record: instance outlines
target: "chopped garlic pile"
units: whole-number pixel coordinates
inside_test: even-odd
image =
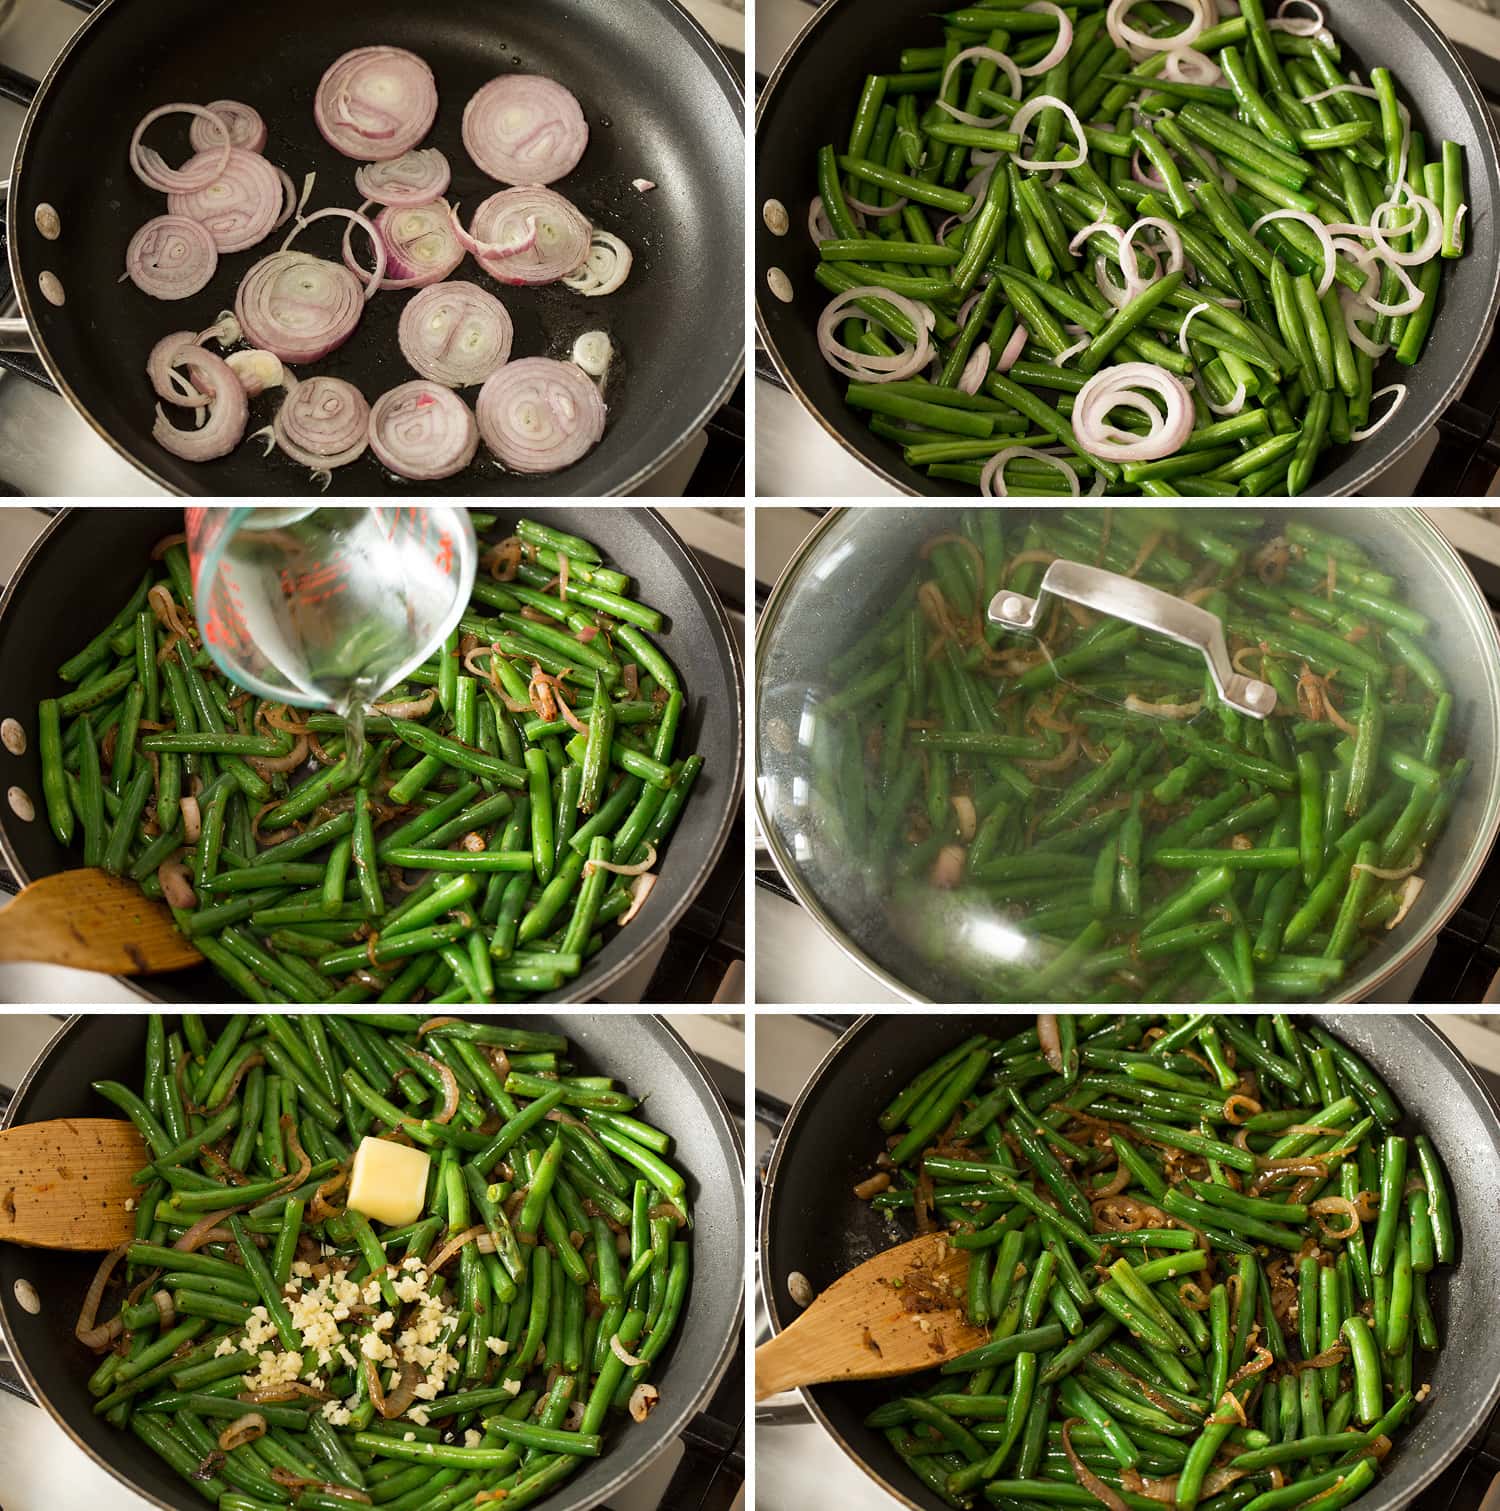
[[[256,1355],[258,1367],[245,1375],[247,1390],[269,1389],[302,1380],[316,1389],[327,1390],[326,1372],[338,1365],[357,1372],[360,1360],[351,1346],[356,1339],[359,1354],[387,1370],[386,1388],[392,1388],[406,1366],[413,1363],[424,1372],[414,1391],[419,1401],[435,1401],[461,1363],[439,1340],[457,1315],[442,1297],[428,1294],[432,1278],[420,1257],[408,1256],[391,1279],[396,1296],[409,1307],[399,1334],[397,1315],[383,1305],[379,1282],[372,1277],[360,1285],[337,1271],[314,1278],[312,1264],[298,1260],[283,1293],[301,1342],[301,1351],[283,1350],[265,1305],[254,1306],[242,1334],[225,1336],[216,1349],[216,1357],[243,1350]],[[333,1426],[347,1425],[360,1397],[352,1394],[347,1400],[324,1402],[322,1413]],[[509,1350],[504,1339],[486,1338],[486,1347],[499,1358]],[[418,1404],[406,1414],[418,1426],[427,1426],[427,1410]],[[460,1336],[453,1345],[461,1349],[467,1340]]]

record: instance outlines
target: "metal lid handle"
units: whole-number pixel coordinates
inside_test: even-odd
[[[988,620],[1010,630],[1035,631],[1041,619],[1043,600],[1050,594],[1115,617],[1201,651],[1221,700],[1236,711],[1260,720],[1269,716],[1276,705],[1276,691],[1270,684],[1238,673],[1230,660],[1222,621],[1209,611],[1149,585],[1093,565],[1059,559],[1049,564],[1035,599],[1002,589],[988,604]]]

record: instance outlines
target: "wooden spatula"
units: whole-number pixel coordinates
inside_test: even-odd
[[[969,1253],[952,1247],[944,1234],[930,1234],[899,1245],[864,1262],[823,1291],[793,1323],[756,1350],[756,1400],[799,1386],[838,1380],[888,1377],[932,1368],[988,1341],[988,1333],[967,1323],[964,1313]]]
[[[139,1200],[141,1193],[130,1177],[150,1161],[145,1146],[132,1124],[122,1120],[81,1118],[22,1124],[0,1132],[0,1239],[28,1247],[102,1252],[133,1238],[135,1227],[134,1211],[125,1204]]]
[[[30,884],[0,914],[0,963],[35,962],[127,976],[179,969],[202,962],[199,951],[178,931],[168,907],[144,896],[134,882],[91,868],[58,873]]]

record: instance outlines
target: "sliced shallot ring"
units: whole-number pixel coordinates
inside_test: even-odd
[[[1411,194],[1404,204],[1397,200],[1387,200],[1373,207],[1370,224],[1364,234],[1374,240],[1385,260],[1396,266],[1409,267],[1421,265],[1431,260],[1437,254],[1442,242],[1442,215],[1433,201],[1424,196]],[[1404,232],[1387,233],[1382,225],[1386,212],[1394,208],[1420,209],[1424,219],[1424,237],[1422,243],[1411,251],[1403,252],[1392,247],[1387,239],[1388,234],[1408,234]]]
[[[1015,113],[1010,124],[1010,129],[1022,138],[1022,146],[1010,155],[1017,167],[1032,171],[1075,167],[1087,160],[1089,149],[1081,122],[1069,103],[1055,95],[1036,95],[1027,100]],[[1026,158],[1022,154],[1026,129],[1035,115],[1048,108],[1058,108],[1072,128],[1079,150],[1079,157],[1067,159],[1039,160]]]
[[[254,153],[262,153],[268,138],[266,124],[260,113],[251,106],[240,101],[225,99],[211,102],[206,109],[227,125],[232,146]],[[198,153],[214,150],[220,145],[210,120],[196,115],[189,125],[189,142]]]
[[[915,375],[927,365],[932,350],[923,308],[910,299],[878,286],[858,286],[836,296],[825,308],[818,321],[817,342],[826,362],[845,376],[859,380],[881,382],[898,381]],[[872,297],[885,301],[908,320],[917,332],[917,342],[910,352],[895,357],[865,356],[835,340],[833,332],[845,309],[859,299]],[[877,315],[861,310],[862,317],[874,320],[889,330],[889,325]]]
[[[386,207],[414,207],[428,204],[444,196],[451,180],[451,170],[446,156],[437,148],[414,148],[395,158],[363,164],[355,171],[354,185],[364,199]]]
[[[132,169],[147,186],[163,193],[190,192],[207,187],[218,179],[227,163],[233,147],[232,134],[228,124],[208,108],[189,103],[173,103],[158,107],[146,115],[137,126],[131,138],[129,158]],[[218,146],[216,155],[208,159],[201,150],[183,169],[170,169],[159,152],[142,145],[142,137],[149,126],[162,117],[179,113],[187,113],[210,122],[211,144]]]
[[[1389,408],[1376,420],[1367,426],[1350,431],[1350,441],[1364,440],[1375,434],[1387,424],[1401,408],[1407,396],[1408,390],[1406,384],[1396,383],[1379,388],[1371,396],[1371,403],[1390,393],[1395,396]]]
[[[1136,234],[1147,228],[1159,230],[1168,253],[1167,273],[1177,272],[1184,267],[1185,257],[1180,231],[1169,222],[1158,217],[1147,216],[1137,219],[1124,233],[1120,244],[1122,269],[1124,265],[1125,253],[1132,248]],[[1156,259],[1155,249],[1141,248],[1149,255]],[[1160,277],[1160,263],[1157,259],[1157,276]],[[1145,281],[1153,282],[1154,278]]]
[[[168,212],[197,221],[207,229],[220,253],[244,251],[263,240],[275,229],[286,203],[285,188],[276,168],[258,153],[233,146],[221,173],[209,184],[200,190],[170,193],[167,198]],[[201,153],[199,157],[219,161],[218,154]],[[195,157],[184,168],[191,169],[200,159]]]
[[[350,463],[363,454],[369,442],[369,405],[356,387],[343,379],[319,375],[297,382],[278,409],[272,428],[277,445],[293,460],[315,470],[329,470]]]
[[[609,1345],[612,1353],[627,1367],[633,1368],[647,1362],[638,1357],[631,1355],[621,1342],[619,1335],[616,1333],[611,1336]]]
[[[488,449],[506,468],[526,474],[552,473],[573,464],[589,452],[602,439],[608,412],[596,386],[576,364],[532,356],[500,366],[484,383],[475,405],[479,430]]]
[[[1177,452],[1192,430],[1194,415],[1190,394],[1180,378],[1154,363],[1132,362],[1110,366],[1093,375],[1075,397],[1072,420],[1078,443],[1087,453],[1111,461],[1153,460]],[[1123,432],[1107,425],[1105,416],[1116,406],[1133,408],[1147,419],[1152,429],[1145,437]],[[1166,401],[1166,417],[1137,390],[1150,390]]]
[[[586,297],[597,297],[611,294],[623,286],[633,266],[633,255],[628,245],[617,236],[595,228],[592,233],[589,249],[582,266],[561,280],[568,287]]]
[[[544,185],[565,177],[576,167],[588,145],[589,129],[578,99],[560,83],[541,74],[503,74],[481,87],[466,104],[461,122],[464,147],[477,166],[490,177],[504,184]]]
[[[815,195],[809,202],[807,224],[809,235],[815,245],[820,245],[822,241],[834,239],[833,229],[827,218],[821,195]]]
[[[386,251],[386,275],[380,280],[380,290],[396,290],[427,287],[450,276],[463,260],[466,250],[453,222],[451,210],[446,201],[442,200],[416,207],[382,207],[374,221]],[[343,241],[343,261],[363,279],[368,276],[356,260],[352,245],[353,224],[346,226]],[[367,200],[360,206],[362,215],[372,202]]]
[[[1021,9],[1030,12],[1053,13],[1058,21],[1058,37],[1052,48],[1039,60],[1025,67],[1017,68],[1022,77],[1038,76],[1046,73],[1066,56],[1072,45],[1074,33],[1073,24],[1064,11],[1050,0],[1030,0]],[[1019,96],[1020,90],[1016,89],[1012,91]]]
[[[1057,468],[1067,479],[1073,496],[1079,496],[1079,480],[1077,470],[1063,459],[1046,452],[1023,446],[1008,446],[998,452],[986,462],[980,477],[980,492],[985,497],[1009,497],[1004,478],[1004,468],[1010,460],[1019,457],[1026,457],[1048,463]]]
[[[1324,254],[1324,267],[1316,289],[1320,299],[1333,281],[1336,265],[1337,253],[1327,226],[1315,215],[1297,209],[1276,209],[1260,216],[1249,228],[1252,236],[1263,226],[1273,221],[1284,219],[1295,220],[1308,226],[1317,237]]]
[[[288,363],[305,363],[319,360],[347,340],[358,324],[365,304],[359,281],[348,268],[304,252],[280,251],[260,260],[249,269],[236,292],[235,313],[246,339]]]
[[[380,288],[387,264],[386,243],[377,226],[362,214],[340,207],[328,207],[300,217],[284,239],[280,251],[287,252],[295,238],[308,226],[320,220],[332,217],[345,219],[365,230],[375,251],[375,267],[372,273],[366,274],[361,270],[356,270],[356,275],[365,283],[363,299],[367,302]]]
[[[862,218],[866,216],[883,217],[895,215],[910,202],[908,196],[900,196],[887,205],[878,205],[856,198],[853,194],[845,193],[845,203]],[[831,233],[827,239],[832,239]]]
[[[975,395],[987,377],[990,369],[991,349],[988,342],[982,342],[976,346],[964,368],[957,385],[959,390],[971,396]]]
[[[1352,345],[1367,355],[1377,358],[1383,355],[1389,348],[1387,343],[1377,342],[1365,334],[1358,324],[1359,317],[1364,316],[1373,320],[1376,313],[1365,301],[1348,290],[1340,292],[1340,301],[1346,331]]]
[[[656,873],[648,873],[633,879],[630,885],[631,903],[627,911],[618,920],[618,927],[623,928],[637,916],[645,905],[658,879]]]
[[[1021,355],[1029,339],[1029,330],[1023,325],[1018,325],[1013,332],[995,365],[995,370],[1003,374],[1008,372]]]
[[[314,122],[327,141],[344,155],[364,162],[395,159],[420,143],[430,129],[438,108],[438,93],[432,70],[419,56],[402,48],[370,45],[347,52],[330,65],[320,80],[314,102]]]
[[[506,189],[484,200],[474,214],[468,234],[477,245],[469,247],[484,269],[500,282],[515,285],[536,285],[556,282],[577,270],[588,256],[593,230],[591,222],[567,198],[543,186]]]
[[[1222,76],[1222,71],[1212,59],[1188,45],[1172,47],[1166,54],[1167,60],[1162,71],[1163,77],[1170,81],[1214,86]]]
[[[196,408],[208,407],[213,396],[195,388],[184,379],[179,378],[174,371],[176,356],[179,352],[199,345],[199,338],[192,330],[168,334],[155,344],[148,360],[147,369],[154,393],[163,400],[181,407]]]
[[[656,865],[657,851],[653,843],[647,842],[647,857],[640,862],[633,864],[616,863],[609,861],[589,859],[585,864],[583,874],[585,877],[595,871],[603,871],[626,876],[640,876],[646,874]]]
[[[126,271],[133,285],[151,297],[165,301],[175,301],[190,297],[201,291],[212,279],[218,263],[218,250],[208,229],[194,219],[177,213],[154,217],[138,229],[127,246]]]
[[[474,414],[450,389],[422,378],[396,387],[378,398],[370,410],[369,439],[370,449],[389,470],[411,481],[434,481],[454,475],[471,464],[480,438]]]
[[[227,455],[242,439],[248,414],[248,402],[243,388],[235,374],[221,358],[199,346],[180,349],[174,356],[175,364],[187,368],[196,385],[213,393],[206,423],[194,431],[181,430],[171,424],[158,406],[152,437],[166,450],[184,460],[197,462],[211,460]]]
[[[455,389],[483,383],[510,358],[514,333],[513,320],[501,301],[476,284],[459,280],[435,283],[417,294],[403,309],[398,328],[400,350],[413,369],[426,378]]]
[[[1193,11],[1193,18],[1184,29],[1167,37],[1154,37],[1129,25],[1123,18],[1139,0],[1111,0],[1106,13],[1106,28],[1116,47],[1130,52],[1133,58],[1138,52],[1144,53],[1173,50],[1189,46],[1196,40],[1208,24],[1208,8],[1204,0],[1179,0],[1183,8]]]
[[[986,46],[974,46],[960,51],[947,64],[939,90],[938,107],[962,124],[974,127],[993,127],[1003,123],[1005,116],[983,117],[953,105],[940,97],[954,71],[971,59],[979,59],[993,63],[1005,74],[1010,85],[1012,96],[1019,99],[1023,91],[1021,71],[1007,54]]]

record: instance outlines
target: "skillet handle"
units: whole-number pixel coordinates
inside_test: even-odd
[[[24,377],[41,387],[56,391],[35,351],[33,339],[24,318],[0,316],[0,367]],[[0,309],[12,303],[14,290],[9,271],[8,218],[0,214]],[[0,94],[14,98],[7,85],[18,82],[34,92],[37,86],[34,82],[11,70],[0,68]],[[0,197],[9,200],[10,180],[0,181]],[[28,103],[31,96],[26,94],[21,103]]]

